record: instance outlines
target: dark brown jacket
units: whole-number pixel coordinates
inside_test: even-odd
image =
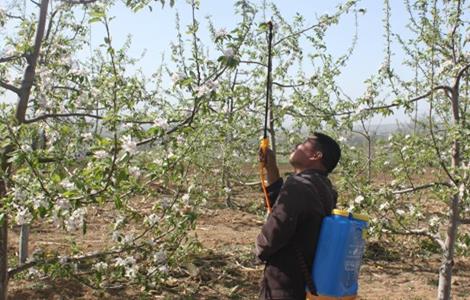
[[[256,245],[257,256],[266,264],[261,284],[260,299],[300,299],[305,300],[305,288],[306,282],[296,251],[300,251],[309,270],[311,270],[322,219],[329,214],[336,205],[337,195],[325,173],[320,171],[312,170],[307,170],[301,173],[289,176],[285,182],[279,180],[268,187],[270,199],[274,199],[272,207],[272,211],[257,238]]]

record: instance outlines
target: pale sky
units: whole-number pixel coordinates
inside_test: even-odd
[[[160,62],[162,53],[169,57],[169,43],[176,40],[175,17],[176,12],[179,12],[183,29],[191,20],[191,8],[184,0],[177,0],[174,8],[167,6],[163,9],[155,8],[151,11],[144,9],[134,14],[120,4],[110,12],[117,18],[111,23],[111,30],[114,36],[114,41],[118,46],[122,44],[128,33],[132,35],[131,55],[137,57],[146,49],[146,56],[143,60],[141,66],[145,73],[150,73],[156,69]],[[359,15],[358,43],[355,51],[341,79],[346,91],[353,97],[361,94],[364,90],[363,81],[369,76],[377,71],[383,61],[385,44],[383,24],[383,2],[376,0],[363,0],[357,7],[367,9],[366,15]],[[217,28],[233,29],[237,21],[233,12],[233,0],[201,0],[201,6],[197,16],[201,23],[199,36],[206,45],[211,45],[206,28],[205,16],[211,16]],[[297,11],[307,19],[306,24],[316,24],[316,17],[326,13],[332,14],[340,1],[290,0],[274,1],[285,18],[290,21]],[[350,45],[354,30],[354,21],[353,14],[349,14],[337,25],[332,27],[326,35],[330,52],[339,55],[343,54]],[[393,1],[395,5],[392,9],[392,27],[399,32],[404,32],[404,26],[407,20],[407,14],[401,1]],[[102,42],[103,25],[97,24],[92,27],[92,43],[96,45]],[[399,67],[399,60],[395,56],[395,67]],[[401,50],[395,49],[395,53],[399,55]],[[263,1],[252,1],[259,4]]]
[[[128,35],[132,35],[132,44],[129,54],[134,57],[138,57],[146,49],[146,54],[138,66],[148,75],[155,71],[161,61],[162,54],[169,58],[169,43],[176,40],[175,17],[177,11],[180,15],[182,29],[191,22],[191,6],[184,0],[177,0],[174,7],[165,6],[162,10],[157,4],[151,12],[147,7],[136,13],[132,12],[121,4],[116,5],[109,14],[115,17],[110,26],[113,37],[113,45],[117,47],[121,46]],[[377,71],[383,61],[385,43],[383,21],[384,16],[383,1],[373,0],[365,0],[360,2],[357,8],[365,8],[367,12],[363,15],[359,15],[358,42],[353,55],[344,69],[339,81],[345,92],[353,98],[361,95],[365,89],[364,80]],[[238,20],[234,14],[233,0],[201,0],[201,5],[197,15],[200,22],[200,39],[207,45],[211,44],[207,30],[205,16],[211,16],[216,28],[233,29]],[[303,0],[276,0],[275,3],[283,16],[289,21],[298,12],[305,17],[307,25],[315,24],[318,16],[327,13],[331,14],[336,11],[335,7],[344,1],[331,0],[327,1]],[[354,31],[354,19],[353,14],[348,14],[336,25],[327,31],[326,37],[329,52],[340,56],[351,45],[351,41]],[[408,16],[401,1],[391,1],[393,5],[391,13],[392,28],[397,32],[404,34]],[[102,42],[104,34],[104,25],[95,22],[91,25],[92,39],[92,47],[97,47]],[[395,54],[392,61],[394,69],[400,69],[400,49],[393,49]],[[0,101],[16,102],[16,96],[10,93]],[[261,6],[262,0],[251,1]],[[262,12],[258,12],[260,21],[262,17]],[[90,51],[85,51],[83,55],[89,55]],[[221,54],[213,53],[214,57]]]

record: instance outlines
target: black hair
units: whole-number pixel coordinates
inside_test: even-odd
[[[340,159],[341,155],[341,150],[339,145],[334,139],[327,135],[319,132],[314,132],[312,138],[315,142],[315,146],[318,151],[322,152],[322,161],[321,159],[323,165],[326,169],[329,174],[334,170],[338,163]]]

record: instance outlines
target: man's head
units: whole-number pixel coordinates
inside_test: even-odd
[[[317,169],[326,171],[328,173],[332,172],[339,160],[341,155],[341,151],[337,142],[327,135],[321,133],[315,132],[312,136],[308,138],[302,143],[297,145],[291,154],[289,160],[292,166],[297,170],[302,171],[308,169]]]

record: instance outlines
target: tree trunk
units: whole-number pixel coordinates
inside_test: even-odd
[[[29,224],[25,224],[21,225],[20,235],[19,250],[19,264],[24,264],[26,261],[28,257],[28,250],[29,236],[30,228]]]
[[[447,237],[445,243],[445,250],[442,261],[439,273],[438,298],[440,300],[449,300],[451,293],[452,271],[454,263],[453,258],[454,258],[455,242],[457,233],[458,225],[459,211],[458,207],[459,201],[459,195],[455,195],[452,199],[450,212],[449,223],[447,230]]]
[[[0,300],[6,300],[7,296],[8,280],[8,254],[7,250],[8,240],[8,222],[7,215],[6,212],[0,222]],[[2,153],[0,163],[1,170],[8,176],[8,165],[6,153]],[[6,184],[4,180],[0,178],[0,206],[4,202],[1,200],[5,197],[6,193]],[[8,146],[5,152],[9,150]]]
[[[8,222],[7,217],[5,214],[1,222],[0,229],[0,300],[7,300],[8,282],[8,255],[7,251],[8,239]],[[0,184],[0,189],[4,190],[2,186],[4,185],[3,180]],[[0,191],[0,198],[4,196],[3,191]]]
[[[451,299],[452,269],[453,269],[454,261],[455,242],[457,237],[457,233],[460,216],[459,201],[464,196],[465,184],[461,182],[459,184],[456,180],[454,175],[453,185],[460,190],[452,197],[450,204],[449,217],[449,224],[447,230],[447,237],[445,243],[445,249],[439,273],[438,298],[440,300],[446,300]],[[451,100],[453,119],[455,125],[459,125],[460,121],[459,110],[459,77],[457,77],[455,84],[452,89]],[[459,167],[461,162],[460,153],[460,142],[457,137],[453,142],[451,151],[452,159],[451,165],[453,170],[455,170]]]
[[[26,119],[26,113],[28,106],[29,97],[35,76],[36,67],[39,56],[45,29],[49,0],[41,0],[40,9],[33,52],[26,55],[28,64],[24,72],[20,90],[18,94],[19,98],[16,111],[16,119],[19,124],[24,123]],[[8,255],[7,251],[8,243],[8,220],[6,212],[1,220],[0,229],[0,300],[7,300],[8,284]],[[8,161],[9,154],[14,150],[11,144],[5,148],[5,149],[1,156],[1,169],[6,176],[9,176],[10,168]],[[1,199],[6,195],[7,189],[6,182],[2,179],[0,179],[0,205],[2,205]]]

